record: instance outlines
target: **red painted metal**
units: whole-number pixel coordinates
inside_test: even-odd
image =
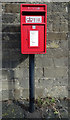
[[[45,4],[21,4],[21,9],[20,13],[21,17],[21,53],[24,54],[45,54],[46,52],[46,45],[47,31],[46,33],[47,29],[47,5]],[[38,43],[37,47],[36,45],[30,46],[30,39],[31,35],[30,37],[30,32],[34,31],[32,32],[35,32],[35,30],[38,34]],[[34,26],[35,28],[32,27]]]

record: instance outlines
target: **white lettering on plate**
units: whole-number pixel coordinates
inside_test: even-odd
[[[38,48],[38,31],[30,31],[30,46],[37,46]]]
[[[42,17],[40,16],[26,16],[26,23],[42,23]]]

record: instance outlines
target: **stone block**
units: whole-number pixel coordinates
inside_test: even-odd
[[[53,3],[51,2],[49,3],[44,3],[47,4],[48,7],[47,8],[48,13],[52,11],[53,7]]]
[[[18,14],[14,13],[10,14],[6,13],[8,14],[2,14],[2,23],[7,23],[12,24],[10,23],[16,24],[20,23],[20,14]]]
[[[14,85],[16,89],[20,88],[21,87],[25,89],[28,89],[29,87],[29,69],[28,71],[25,67],[24,69],[18,71],[17,69],[15,73],[14,71],[15,76],[14,74]],[[26,72],[26,73],[25,74],[25,72]]]
[[[20,49],[21,48],[20,45],[21,47],[20,43],[21,45],[20,40],[20,33],[16,34],[15,34],[6,33],[2,35],[2,41],[3,39],[2,44],[3,51],[5,49],[16,49],[14,48],[18,49],[16,48]]]
[[[19,82],[20,87],[24,88],[25,89],[29,89],[29,78],[23,78],[25,77],[21,78],[21,80]]]
[[[36,3],[37,2],[41,2],[41,0],[28,0],[26,1],[31,3],[34,2]]]
[[[14,95],[13,97],[13,91],[9,90],[2,90],[2,100],[3,100],[13,99]]]
[[[67,59],[70,60],[70,49],[68,53],[69,57],[68,55],[69,58]]]
[[[68,32],[68,23],[60,23],[62,22],[58,23],[58,21],[53,21],[53,31],[56,32]]]
[[[2,91],[2,80],[0,80],[0,91]]]
[[[54,86],[68,86],[68,76],[64,76],[66,77],[59,77],[53,78],[55,77],[48,77],[50,78],[46,77],[38,78],[35,80],[35,86],[39,88],[49,88],[50,85],[51,87]]]
[[[60,58],[53,58],[54,64],[54,66],[58,67],[61,66],[59,67],[63,66],[61,67],[68,66],[68,57],[62,57]]]
[[[52,8],[53,12],[67,12],[66,9],[67,6],[68,8],[68,3],[58,2],[54,2],[52,3],[53,9]]]
[[[28,57],[28,55],[22,55],[20,51],[16,49],[12,50],[3,50],[2,52],[3,56],[2,60],[3,59],[2,63],[2,67],[5,68],[13,68],[18,67],[16,68],[25,67],[23,66],[27,67],[29,64],[28,60],[29,62]]]
[[[38,55],[40,54],[35,54],[35,59],[38,57],[43,57],[44,59],[45,56],[49,58],[52,58],[53,56],[52,49],[48,48],[48,42],[47,44],[46,48],[47,46],[46,50],[46,54]]]
[[[0,101],[0,119],[2,119],[2,101]]]
[[[70,100],[70,89],[68,92],[68,97]],[[70,102],[69,105],[70,106]],[[69,108],[70,111],[70,107]]]
[[[3,80],[7,81],[8,79],[8,70],[2,70],[2,82]]]
[[[52,2],[52,0],[43,0],[44,3]]]
[[[36,98],[41,97],[48,97],[46,96],[51,97],[55,97],[56,95],[56,98],[62,97],[60,98],[68,97],[68,91],[66,86],[50,86],[48,87],[43,89],[41,88],[39,89],[40,88],[36,88]],[[38,93],[37,92],[38,89]],[[60,91],[61,91],[61,92],[60,93]]]
[[[61,98],[68,97],[68,91],[66,86],[49,86],[49,88],[45,88],[43,94],[44,97],[51,96],[51,97],[55,97],[56,95],[56,98]]]
[[[68,84],[70,87],[70,68],[68,71]]]
[[[0,70],[2,67],[2,49],[0,49]]]
[[[39,77],[40,79],[43,75],[43,71],[41,67],[40,68],[36,67],[35,70],[35,78]]]
[[[2,14],[2,23],[13,23],[15,20],[15,15],[11,14]]]
[[[59,40],[60,46],[60,48],[67,50],[68,48],[68,40],[61,40],[60,42]]]
[[[2,91],[0,91],[0,102],[2,102]],[[0,108],[1,110],[1,106]]]
[[[0,2],[7,2],[12,3],[13,2],[17,2],[21,3],[22,2],[24,3],[28,0],[12,0],[14,1],[10,0],[1,0],[3,1],[0,0]]]
[[[0,3],[0,13],[2,13],[2,3]]]
[[[60,48],[67,50],[68,48],[68,40],[51,40],[53,41],[49,40],[46,42],[48,43],[47,46],[49,48],[57,48],[55,49],[59,48],[62,49]]]
[[[69,51],[70,49],[69,44],[70,46],[70,41],[68,41],[68,45]]]
[[[20,97],[20,89],[15,89],[14,92],[14,97],[17,101]]]
[[[36,67],[49,67],[49,66],[53,67],[54,65],[52,57],[50,59],[49,57],[45,55],[46,56],[37,56],[35,59],[35,63]]]
[[[0,32],[2,32],[2,14],[0,12]]]
[[[66,77],[57,77],[53,79],[53,86],[68,86],[68,76],[64,76]]]
[[[47,31],[49,32],[53,32],[53,21],[49,20],[47,22]],[[48,19],[49,19],[49,18],[48,17]]]
[[[19,63],[19,60],[9,60],[11,59],[7,60],[6,59],[4,60],[3,58],[2,63],[2,68],[4,68],[9,69],[17,67]]]
[[[50,33],[49,31],[48,36],[48,40],[67,40],[67,36],[66,33],[56,33],[52,32]]]
[[[8,25],[2,24],[2,32],[16,32],[20,32],[20,25]],[[15,33],[15,34],[16,34],[17,33]]]
[[[53,78],[58,77],[64,77],[65,76],[66,77],[68,73],[68,68],[66,67],[56,67],[50,68],[52,67],[48,68],[44,68],[45,73],[44,71],[45,78],[46,77],[55,77]]]
[[[48,48],[57,48],[55,49],[59,48],[59,43],[55,40],[53,41],[49,40],[48,42],[48,46],[47,44]]]
[[[5,4],[5,12],[8,13],[19,13],[20,11],[20,4],[13,4],[9,3],[11,4]]]
[[[42,89],[50,86],[53,86],[53,80],[54,78],[49,77],[51,78],[42,77],[41,78],[37,78],[35,81],[35,86],[40,89],[41,87]]]
[[[0,82],[2,82],[2,70],[0,70]]]
[[[21,81],[25,81],[26,81],[26,85],[27,83],[27,79],[29,79],[29,72],[28,68],[16,68],[14,71],[14,78],[17,78],[19,80],[20,86],[24,86],[23,85]],[[23,82],[23,83],[24,83],[25,82]]]
[[[52,52],[53,57],[60,58],[60,57],[68,57],[68,50],[67,49],[61,49],[62,48],[52,49],[50,50]],[[49,49],[48,50],[49,50]]]
[[[43,97],[43,93],[44,89],[40,88],[35,88],[35,99],[37,99],[39,97]]]
[[[29,98],[29,89],[23,89],[21,96],[21,97],[25,99],[28,98]]]
[[[2,84],[2,90],[13,90],[14,88],[14,84],[16,83],[13,83],[13,82],[9,80],[10,81],[4,81],[3,79]],[[1,88],[1,83],[0,86]]]
[[[68,23],[68,13],[64,12],[56,12],[50,11],[52,12],[48,12],[48,21],[51,20],[55,23],[55,22],[60,23],[64,23],[62,22]]]

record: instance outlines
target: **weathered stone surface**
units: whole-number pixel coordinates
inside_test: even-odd
[[[58,33],[50,32],[52,33],[48,33],[48,40],[66,40],[67,38],[67,37],[66,33]]]
[[[42,88],[37,87],[39,88],[37,88],[36,86],[35,91],[35,98],[42,97],[43,97],[43,93],[44,89]]]
[[[68,73],[68,84],[70,87],[70,68],[69,66]]]
[[[8,70],[2,70],[2,82],[3,80],[7,81],[8,79]]]
[[[52,49],[50,50],[52,53],[53,57],[58,57],[56,58],[64,57],[68,57],[68,50],[66,49],[56,48],[58,49]],[[47,55],[49,50],[49,49],[48,48]]]
[[[27,2],[27,0],[12,0],[14,1],[10,0],[0,0],[0,2],[7,2],[5,3],[10,2],[8,3],[17,2]]]
[[[20,25],[7,25],[3,24],[2,27],[2,32],[16,32],[14,33],[19,32],[20,32]]]
[[[24,67],[26,68],[16,68],[14,71],[14,75],[16,79],[17,77],[20,81],[21,77],[23,79],[24,77],[24,79],[29,77],[29,73],[28,68]],[[20,74],[20,75],[19,76],[19,74]]]
[[[20,98],[29,98],[29,90],[27,89],[21,89]]]
[[[52,12],[48,12],[48,21],[51,20],[54,22],[60,23],[64,23],[62,22],[68,23],[68,13],[64,12],[56,12],[50,11]],[[53,10],[53,9],[52,8],[52,10]]]
[[[19,13],[20,11],[20,4],[6,4],[5,7],[5,12],[8,13]]]
[[[14,95],[15,99],[19,99],[20,97],[20,89],[15,89],[14,91]]]
[[[5,49],[16,49],[14,48],[18,49],[16,48],[20,49],[21,48],[21,44],[20,41],[21,43],[20,38],[20,34],[19,33],[17,34],[13,34],[7,33],[9,34],[6,33],[4,34],[2,34],[2,41],[3,39],[2,44],[2,48]]]
[[[67,76],[68,72],[68,68],[66,67],[55,67],[51,68],[44,68],[45,73],[44,71],[45,77],[55,77],[53,78],[58,77],[62,77]]]
[[[48,32],[53,32],[53,21],[48,20],[48,23],[47,28]],[[49,18],[48,17],[48,19],[49,19]]]
[[[36,69],[35,67],[35,77],[42,77],[43,73],[43,72],[42,68],[37,67]]]
[[[2,15],[2,3],[0,3],[0,15]]]
[[[16,87],[18,88],[23,87],[21,88],[28,89],[29,87],[29,70],[26,68],[18,68],[14,70],[14,78]],[[19,85],[18,87],[16,86]]]
[[[2,100],[4,100],[13,99],[14,97],[13,96],[13,92],[10,90],[2,90]]]
[[[29,77],[27,78],[24,77],[20,79],[22,80],[19,81],[19,85],[25,89],[29,89]]]
[[[38,78],[36,80],[36,84],[35,82],[36,86],[36,87],[45,88],[49,87],[49,86],[53,87],[51,86],[68,86],[68,76],[66,77],[67,76],[63,77],[59,77],[53,78],[55,77],[48,77],[50,78],[46,77]]]
[[[50,78],[42,77],[41,78],[37,78],[36,81],[35,85],[36,83],[36,87],[44,89],[43,88],[49,87],[47,86],[52,86],[53,84],[53,82],[54,78]]]
[[[13,90],[14,88],[14,82],[13,82],[9,80],[10,81],[2,81],[2,89],[5,90]],[[0,84],[0,86],[1,86],[1,85]]]
[[[0,102],[2,102],[2,89],[0,92]],[[1,107],[0,108],[2,111]]]
[[[69,2],[69,0],[66,1],[64,0],[59,1],[61,0],[43,0],[39,2],[46,2],[44,3],[51,2],[64,2],[62,3],[66,2]],[[29,0],[22,0],[24,1],[20,0],[13,0],[13,2],[21,2],[19,3],[24,2],[31,2],[29,3],[35,2],[33,3],[38,2],[40,1],[38,0],[34,1],[36,0],[27,1]],[[0,2],[10,2],[11,4],[12,0],[0,0]]]
[[[66,77],[58,77],[53,80],[53,85],[56,86],[68,86],[68,76],[64,76]]]
[[[52,40],[47,40],[47,47],[50,48],[55,48],[58,49],[56,48],[68,49],[68,40],[54,40],[50,41]]]
[[[41,2],[41,0],[27,0],[27,2],[32,2],[30,3],[35,2]]]
[[[54,65],[52,57],[50,58],[46,56],[39,56],[35,58],[35,63],[36,67],[46,67],[50,66],[53,67]]]
[[[61,58],[57,59],[59,58],[53,58],[54,64],[54,66],[59,67],[60,66],[64,67],[62,66],[68,66],[68,58],[67,57],[63,57]],[[60,63],[60,61],[61,61],[61,62]]]
[[[54,95],[57,97],[63,98],[64,96],[67,97],[68,97],[68,91],[66,86],[51,86],[53,87],[49,86],[49,88],[45,88],[44,91],[43,96],[45,97],[46,96],[50,96],[54,97]]]
[[[68,32],[68,24],[66,23],[60,23],[62,22],[58,23],[58,21],[54,22],[56,21],[53,21],[53,31],[58,32]]]
[[[5,68],[13,68],[17,67],[18,68],[25,67],[29,65],[28,59],[28,55],[22,55],[20,51],[18,49],[14,49],[13,51],[13,49],[9,51],[9,49],[5,50],[3,50],[2,53],[3,54],[2,57],[3,61],[2,62],[2,67]]]
[[[56,2],[52,4],[52,11],[55,12],[67,12],[66,9],[66,8],[68,4],[69,3],[65,3],[59,2],[58,3]],[[50,3],[49,2],[49,4],[50,4]],[[49,6],[48,5],[48,7],[49,7]],[[50,12],[51,12],[51,11],[50,10]]]
[[[5,23],[14,23],[15,24],[20,23],[20,14],[16,14],[15,12],[15,14],[13,13],[11,14],[2,14],[2,22]]]

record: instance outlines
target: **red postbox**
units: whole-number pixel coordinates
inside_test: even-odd
[[[21,4],[21,14],[20,12],[21,16],[21,53],[24,54],[45,54],[46,52],[46,46],[47,30],[47,5],[45,4]]]

